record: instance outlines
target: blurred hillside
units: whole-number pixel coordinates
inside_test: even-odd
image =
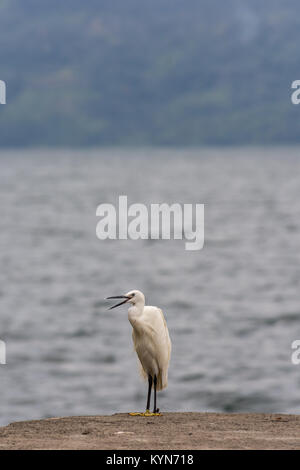
[[[225,0],[85,0],[0,0],[0,79],[7,82],[7,105],[0,107],[0,146],[44,145],[141,145],[256,144],[295,143],[300,141],[300,107],[294,106],[290,102],[292,80],[300,79],[299,57],[300,29],[300,4],[295,0]]]

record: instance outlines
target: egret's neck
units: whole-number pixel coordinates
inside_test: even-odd
[[[131,306],[128,310],[128,318],[130,322],[132,325],[133,326],[137,323],[140,317],[142,316],[144,308],[144,302],[137,302],[136,304]]]

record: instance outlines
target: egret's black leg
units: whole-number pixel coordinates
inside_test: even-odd
[[[156,401],[157,396],[156,398],[157,390],[157,378],[155,374],[154,379],[154,406],[153,413],[158,413],[159,411],[159,410],[156,406],[156,402],[157,400]]]
[[[151,375],[149,373],[148,378],[148,390],[147,403],[146,410],[149,410],[150,408],[151,391],[152,387],[152,382],[153,380]]]

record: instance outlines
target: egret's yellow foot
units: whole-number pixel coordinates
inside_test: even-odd
[[[155,416],[161,416],[161,413],[146,412],[145,411],[144,416],[148,417]]]
[[[131,416],[141,416],[146,417],[157,416],[161,416],[161,413],[153,413],[148,410],[145,410],[147,411],[143,413],[139,412],[133,412],[128,414]]]

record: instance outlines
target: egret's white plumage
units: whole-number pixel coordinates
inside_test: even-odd
[[[161,390],[167,387],[168,379],[168,369],[171,352],[171,343],[167,326],[162,310],[153,306],[145,306],[144,295],[138,291],[132,291],[125,295],[129,295],[135,292],[135,303],[128,309],[128,317],[133,329],[132,336],[135,350],[138,356],[141,366],[142,375],[147,379],[149,375],[157,377],[157,390]]]
[[[156,406],[156,390],[162,390],[168,385],[168,370],[171,353],[171,342],[165,318],[161,309],[153,306],[145,306],[145,298],[143,293],[137,290],[133,290],[122,296],[109,298],[125,298],[126,300],[110,308],[112,308],[129,302],[128,317],[133,329],[132,335],[134,347],[139,360],[143,377],[148,380],[149,386],[147,404],[147,412],[149,407],[151,390],[152,386],[154,387],[155,398],[154,413],[157,411]]]

